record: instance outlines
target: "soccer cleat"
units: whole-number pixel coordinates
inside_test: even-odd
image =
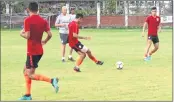
[[[62,59],[62,62],[65,62],[65,59]]]
[[[149,61],[148,57],[147,57],[143,59],[145,60],[143,61]]]
[[[149,61],[150,60],[153,58],[150,56],[147,57]]]
[[[79,72],[81,72],[79,68],[78,67],[74,67],[74,71]]]
[[[59,89],[58,84],[58,80],[59,82],[58,78],[53,78],[52,81],[52,85],[55,89],[56,94],[57,93]]]
[[[96,62],[97,65],[103,65],[104,62],[100,61]]]
[[[25,95],[20,98],[18,99],[21,100],[32,100],[32,97],[31,96],[27,96]]]
[[[68,60],[74,62],[75,60],[71,57],[69,57]]]

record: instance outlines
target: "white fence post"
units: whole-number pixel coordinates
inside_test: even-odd
[[[100,15],[101,17],[100,12],[100,2],[97,2],[97,28],[101,27],[100,26]]]
[[[103,0],[103,11],[105,11],[105,7],[106,3],[105,0]]]
[[[127,1],[124,1],[124,5],[125,17],[125,27],[128,27],[128,5]]]
[[[160,6],[159,8],[160,4],[159,1],[156,1],[157,13],[158,17],[160,14]]]
[[[69,8],[70,5],[68,1],[66,4],[67,12],[68,15],[70,12],[70,6]]]
[[[6,3],[6,14],[9,14],[10,9],[9,8],[9,3]]]

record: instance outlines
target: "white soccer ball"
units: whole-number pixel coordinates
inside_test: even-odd
[[[117,63],[116,61],[116,65],[117,69],[123,69],[124,64],[123,63],[122,61],[118,61]]]

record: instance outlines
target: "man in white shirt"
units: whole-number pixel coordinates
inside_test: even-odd
[[[62,12],[57,18],[55,23],[55,27],[58,27],[59,29],[60,37],[62,45],[62,62],[65,62],[65,53],[66,45],[68,42],[68,36],[69,30],[68,29],[68,25],[71,21],[71,17],[68,13],[67,15],[67,10],[66,6],[63,6],[62,8]],[[72,61],[76,61],[72,58],[72,53],[73,49],[71,47],[70,53],[68,59],[68,60]]]
[[[75,10],[73,7],[71,10],[71,15],[70,13],[71,19],[72,22],[76,17]]]

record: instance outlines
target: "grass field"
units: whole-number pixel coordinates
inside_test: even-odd
[[[60,79],[60,90],[58,94],[55,94],[53,89],[51,85],[45,82],[41,82],[33,81],[32,88],[32,94],[33,100],[125,100],[129,101],[134,100],[145,100],[147,101],[152,100],[154,101],[159,100],[163,100],[172,101],[172,30],[167,30],[159,34],[160,42],[160,47],[159,51],[155,54],[150,62],[144,62],[143,57],[145,44],[145,38],[141,38],[141,30],[131,30],[103,29],[85,29],[81,31],[81,35],[86,36],[92,36],[91,41],[82,41],[85,45],[89,47],[97,58],[105,62],[103,66],[98,66],[91,61],[87,57],[81,67],[81,73],[77,73],[73,71],[74,63],[70,62],[62,63],[60,53],[60,41],[57,30],[53,30],[53,37],[48,44],[44,46],[45,53],[41,60],[39,64],[39,68],[37,69],[37,73],[46,75],[52,77],[58,76]],[[1,50],[2,48],[1,57],[1,100],[16,100],[24,94],[25,90],[25,85],[22,71],[26,60],[26,41],[19,36],[19,30],[15,30],[9,31],[1,31]],[[120,60],[123,61],[125,65],[123,70],[117,70],[115,66],[114,67],[115,62]],[[73,56],[75,59],[78,55],[74,52]],[[68,57],[69,47],[67,51],[67,55]]]

